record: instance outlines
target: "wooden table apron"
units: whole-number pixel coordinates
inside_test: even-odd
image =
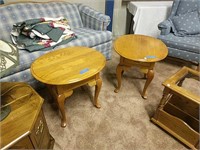
[[[121,87],[121,77],[124,71],[125,71],[134,66],[141,68],[145,70],[145,78],[147,79],[145,83],[144,88],[142,92],[142,97],[146,99],[147,97],[147,89],[152,80],[154,76],[154,71],[153,71],[155,64],[155,62],[159,61],[163,59],[167,56],[168,52],[167,48],[163,42],[159,40],[152,37],[141,35],[134,35],[130,34],[128,35],[124,35],[118,38],[115,42],[114,46],[115,50],[120,56],[120,61],[117,67],[116,72],[118,84],[116,89],[115,90],[116,93],[118,93]],[[152,57],[155,56],[155,58],[148,58],[147,59],[148,55]]]
[[[103,68],[105,65],[105,57],[99,52],[93,49],[84,47],[70,47],[72,48],[68,48],[59,50],[61,52],[51,52],[46,54],[46,56],[43,56],[39,58],[33,63],[31,67],[31,71],[34,77],[38,80],[46,84],[48,88],[51,92],[58,105],[59,109],[61,113],[61,126],[64,127],[66,126],[67,122],[64,103],[66,98],[72,95],[74,89],[81,86],[88,84],[90,86],[95,86],[94,105],[98,108],[100,108],[100,102],[99,104],[98,98],[102,84],[102,81],[100,77],[100,73],[99,73]],[[64,55],[63,50],[67,52],[67,50],[69,50],[69,54],[63,57],[65,57],[66,58],[61,58],[61,60],[57,59],[55,61],[64,63],[66,64],[60,64],[59,68],[69,68],[69,70],[65,69],[60,71],[60,72],[64,78],[58,79],[56,79],[60,76],[53,78],[51,74],[51,80],[48,81],[48,76],[47,79],[41,77],[48,75],[48,73],[53,71],[47,66],[46,66],[37,61],[48,58],[52,59],[50,57],[54,56],[55,58],[58,54],[58,56],[62,56]],[[44,68],[48,68],[48,72],[47,71],[45,74]],[[83,68],[80,72],[83,71],[83,72],[79,74],[79,69],[80,69]],[[39,74],[41,73],[38,71],[42,71],[43,69],[43,73]],[[66,74],[62,74],[65,70]],[[52,69],[54,69],[54,66],[52,66]],[[55,64],[55,68],[56,66],[58,64]],[[84,68],[87,66],[89,68]],[[56,81],[59,80],[58,82]]]

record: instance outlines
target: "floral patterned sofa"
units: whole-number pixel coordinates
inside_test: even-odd
[[[0,22],[0,39],[4,41],[11,42],[10,35],[12,28],[15,23],[30,19],[45,17],[53,17],[53,18],[57,17],[62,16],[68,19],[71,30],[76,34],[77,38],[64,45],[57,46],[53,50],[66,47],[75,46],[84,46],[96,49],[96,50],[101,52],[106,58],[107,60],[111,59],[112,39],[112,33],[106,29],[110,22],[110,17],[99,12],[89,7],[82,4],[75,4],[64,2],[58,1],[60,2],[24,2],[9,4],[0,5],[0,15],[1,13]],[[19,59],[20,61],[18,66],[14,68],[9,72],[4,75],[0,80],[2,82],[26,82],[35,87],[37,87],[42,84],[34,79],[30,72],[30,67],[32,62],[40,56],[50,51],[39,51],[29,52],[25,50],[19,50]]]

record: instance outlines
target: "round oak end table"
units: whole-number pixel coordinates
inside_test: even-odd
[[[118,84],[117,88],[115,90],[116,93],[118,93],[121,87],[121,77],[124,71],[128,70],[130,67],[135,66],[140,68],[145,71],[144,72],[147,79],[142,93],[142,97],[145,99],[147,98],[147,94],[146,91],[154,76],[154,72],[153,70],[155,63],[159,61],[164,59],[167,55],[168,53],[168,49],[164,43],[160,40],[149,36],[134,34],[128,34],[130,35],[125,35],[121,36],[115,41],[114,46],[115,51],[120,55],[120,61],[117,67],[116,72]]]
[[[31,72],[34,77],[41,82],[45,83],[50,90],[56,101],[59,109],[61,113],[61,127],[65,127],[67,123],[64,103],[66,98],[72,95],[74,89],[81,86],[88,84],[90,86],[95,86],[94,105],[98,108],[100,108],[100,104],[98,100],[98,96],[102,85],[102,81],[100,77],[100,71],[104,68],[106,61],[105,57],[101,53],[94,49],[85,47],[71,47],[65,48],[59,50],[53,51],[41,56],[32,63],[31,68]]]

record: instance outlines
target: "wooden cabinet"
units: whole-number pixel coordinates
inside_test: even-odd
[[[1,96],[3,102],[7,104],[11,107],[11,111],[9,115],[5,119],[0,122],[1,136],[1,141],[0,145],[1,149],[52,149],[54,144],[54,139],[50,134],[47,125],[43,112],[41,108],[42,107],[43,99],[28,85],[24,83],[16,83],[1,83],[1,91],[2,95]]]
[[[199,136],[200,138],[199,129],[199,115],[200,103],[200,99],[199,95],[190,89],[186,89],[181,86],[185,79],[188,78],[193,78],[199,80],[200,74],[200,72],[198,72],[189,68],[185,67],[184,67],[180,70],[174,75],[165,81],[163,84],[165,86],[163,94],[163,96],[157,109],[155,114],[151,120],[155,123],[178,139],[192,149],[199,149]],[[198,80],[196,83],[199,82]]]

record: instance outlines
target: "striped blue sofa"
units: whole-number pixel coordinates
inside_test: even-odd
[[[110,17],[103,14],[89,7],[82,4],[75,4],[64,2],[58,1],[60,2],[23,2],[10,4],[0,5],[0,39],[6,41],[11,42],[10,35],[12,28],[14,23],[23,21],[29,19],[44,17],[53,17],[53,18],[61,16],[65,17],[69,22],[70,27],[77,37],[76,39],[64,45],[61,45],[52,49],[54,50],[66,47],[77,46],[84,46],[88,47],[93,48],[100,52],[105,56],[107,60],[111,59],[112,41],[112,33],[106,29],[110,22]],[[30,72],[30,67],[32,62],[40,56],[50,51],[41,51],[29,52],[25,50],[19,50],[19,58],[20,62],[18,66],[14,68],[0,79],[1,82],[26,82],[35,88],[39,87],[42,84],[34,79]]]

